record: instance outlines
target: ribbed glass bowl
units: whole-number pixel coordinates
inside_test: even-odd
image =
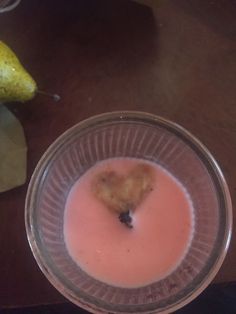
[[[0,13],[2,13],[13,10],[16,6],[18,6],[21,0],[0,0]]]
[[[193,136],[187,131],[176,124],[154,115],[141,112],[112,112],[92,117],[79,123],[60,136],[48,149],[42,157],[37,166],[30,182],[26,199],[25,214],[26,231],[31,249],[38,264],[44,274],[57,290],[74,303],[94,313],[168,313],[176,310],[194,299],[211,281],[221,266],[229,245],[232,227],[232,212],[230,196],[225,180],[219,167],[207,149]],[[193,203],[195,219],[193,237],[189,250],[182,262],[175,271],[162,280],[140,288],[121,288],[112,286],[94,279],[84,272],[73,262],[66,249],[63,234],[63,219],[66,199],[72,186],[80,176],[97,162],[112,157],[131,157],[140,158],[155,162],[163,166],[181,182],[190,194]],[[155,239],[153,239],[153,249],[155,249]]]

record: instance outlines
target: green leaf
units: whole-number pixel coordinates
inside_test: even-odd
[[[23,129],[21,124],[17,118],[4,106],[0,104],[0,192],[3,192],[24,184],[26,180],[27,154],[27,149],[26,142]]]

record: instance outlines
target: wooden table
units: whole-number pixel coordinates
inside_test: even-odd
[[[58,1],[23,0],[14,11],[0,15],[0,38],[13,48],[43,90],[60,93],[62,100],[56,104],[50,98],[39,96],[25,104],[9,104],[8,106],[20,120],[24,128],[28,145],[28,179],[25,185],[0,195],[0,307],[10,307],[61,302],[65,300],[49,283],[40,271],[34,260],[27,242],[24,224],[24,202],[29,179],[36,164],[47,147],[65,130],[83,119],[95,114],[115,110],[139,110],[154,113],[177,122],[195,134],[211,151],[221,166],[228,182],[234,204],[236,200],[236,90],[235,84],[236,72],[236,2],[224,0],[197,0],[161,1],[152,9],[131,1],[117,0],[83,0]],[[236,280],[236,239],[234,230],[232,242],[226,259],[215,280],[219,282]]]

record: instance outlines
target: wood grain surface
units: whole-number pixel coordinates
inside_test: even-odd
[[[0,307],[24,306],[62,302],[64,298],[53,288],[40,271],[32,255],[27,241],[24,224],[24,203],[28,182],[35,166],[46,148],[65,130],[85,118],[103,112],[117,110],[137,110],[150,112],[170,119],[182,125],[198,137],[210,150],[220,164],[228,182],[234,205],[236,200],[236,88],[235,84],[236,72],[236,1],[208,0],[151,1],[155,6],[151,8],[132,1],[116,0],[84,0],[56,1],[22,0],[20,5],[12,12],[0,14],[0,39],[12,47],[37,82],[40,89],[61,94],[61,101],[56,103],[52,99],[39,95],[26,104],[8,104],[8,108],[19,118],[24,128],[28,145],[28,179],[25,185],[0,195]],[[219,282],[236,281],[236,239],[234,230],[231,245],[226,259],[215,280]]]

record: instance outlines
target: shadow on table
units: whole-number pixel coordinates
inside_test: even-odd
[[[177,314],[236,314],[236,283],[230,283],[228,284],[224,284],[212,285],[205,290],[198,298],[182,309],[174,313]],[[89,313],[81,309],[70,303],[66,303],[64,304],[53,305],[47,306],[41,306],[33,308],[29,308],[9,310],[4,310],[0,311],[1,314],[84,314]]]
[[[27,110],[21,110],[18,116],[24,126],[35,119],[39,123],[37,117],[40,116],[44,124],[37,127],[36,134],[40,134],[50,114],[55,115],[55,107],[57,116],[63,111],[63,121],[65,129],[78,121],[75,114],[74,119],[63,109],[66,107],[72,110],[79,110],[81,119],[87,117],[88,111],[88,105],[83,105],[87,100],[87,96],[94,95],[99,95],[101,85],[101,93],[104,93],[104,85],[108,81],[107,94],[112,90],[113,94],[122,92],[132,95],[132,87],[126,89],[130,82],[142,81],[144,74],[153,68],[153,64],[158,57],[159,45],[157,22],[150,7],[128,0],[73,0],[67,1],[63,0],[51,1],[33,0],[29,1],[22,1],[18,8],[8,15],[3,16],[0,21],[1,39],[6,41],[17,53],[23,64],[27,64],[28,71],[32,74],[41,90],[56,92],[62,97],[59,106],[50,106],[42,97],[35,97],[33,107],[22,104],[21,108],[27,106]],[[55,125],[52,132],[48,131],[48,145],[54,138],[49,137],[51,133],[56,134],[61,133],[61,125],[51,120],[48,126]],[[103,105],[104,101],[99,108],[100,111],[109,111],[109,103]],[[16,37],[11,36],[10,29],[20,29]],[[4,28],[4,18],[8,23],[8,29]],[[94,114],[99,112],[94,109],[90,112]]]
[[[182,0],[180,1],[176,1],[174,5],[177,5],[193,16],[198,19],[210,28],[215,32],[233,40],[236,39],[236,0],[227,0],[229,1],[221,0]]]
[[[60,72],[75,76],[79,74],[86,77],[104,75],[123,75],[128,71],[136,73],[140,68],[148,67],[148,63],[152,63],[152,59],[157,57],[157,33],[156,22],[151,8],[137,3],[133,1],[119,0],[94,0],[46,1],[35,0],[27,2],[23,2],[16,13],[23,19],[29,22],[26,39],[24,33],[19,35],[26,43],[30,43],[30,53],[41,56],[37,66],[34,63],[34,72],[36,68],[45,80],[45,63],[50,70],[52,64],[61,68]],[[71,60],[74,60],[73,67],[71,67]],[[60,78],[60,82],[64,78]]]

